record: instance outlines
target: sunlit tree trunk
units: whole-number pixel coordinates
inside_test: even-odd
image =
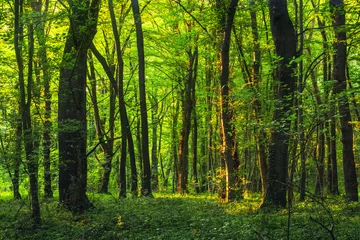
[[[225,161],[226,179],[226,189],[225,187],[226,195],[226,201],[234,201],[236,197],[235,188],[236,177],[235,177],[233,153],[233,147],[234,147],[232,135],[234,127],[232,121],[230,88],[229,83],[230,83],[229,78],[230,71],[229,67],[230,61],[230,48],[231,32],[238,3],[238,0],[231,0],[226,17],[226,22],[224,32],[224,36],[222,44],[221,55],[221,66],[220,85],[221,89],[220,94],[220,102],[222,138],[222,152],[224,156]]]

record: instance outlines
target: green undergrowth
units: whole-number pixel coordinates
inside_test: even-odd
[[[269,211],[258,208],[260,201],[259,195],[248,196],[242,201],[227,204],[219,202],[215,195],[189,195],[183,196],[167,193],[155,193],[153,198],[137,198],[117,199],[115,195],[88,194],[95,208],[80,216],[75,216],[60,207],[56,199],[42,200],[41,206],[42,216],[42,227],[36,231],[32,231],[30,225],[30,208],[28,200],[14,201],[4,195],[0,195],[0,239],[167,239],[284,239],[288,238],[288,223],[289,215],[287,210]],[[359,239],[360,233],[360,207],[359,203],[348,204],[338,199],[328,199],[320,202],[308,200],[302,203],[295,203],[290,215],[290,239],[331,239],[327,230],[333,226],[333,230],[337,239]]]

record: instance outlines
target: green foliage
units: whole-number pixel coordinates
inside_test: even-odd
[[[218,203],[216,195],[192,195],[182,196],[165,193],[157,193],[154,198],[131,198],[119,200],[110,194],[106,195],[90,194],[90,199],[95,205],[95,209],[87,212],[83,215],[75,216],[58,206],[57,199],[43,200],[41,204],[43,220],[43,225],[37,232],[30,231],[30,207],[27,200],[11,202],[10,198],[3,191],[0,202],[0,239],[138,239],[258,239],[259,235],[267,239],[286,239],[288,215],[287,210],[265,212],[257,209],[261,200],[258,195],[247,195],[243,201],[226,204]],[[329,234],[319,225],[310,220],[310,216],[326,226],[330,226],[329,218],[324,208],[316,202],[309,201],[302,203],[297,203],[291,211],[291,218],[290,233],[291,239],[329,239]],[[360,222],[358,214],[360,207],[359,203],[348,204],[338,199],[330,199],[325,202],[325,206],[331,206],[330,210],[334,220],[335,234],[338,239],[355,239],[359,236]]]

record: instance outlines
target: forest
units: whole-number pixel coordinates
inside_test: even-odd
[[[360,0],[56,0],[0,0],[0,239],[360,239],[360,209],[358,186],[360,171],[360,53]]]

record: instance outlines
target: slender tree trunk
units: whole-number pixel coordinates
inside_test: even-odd
[[[25,85],[24,62],[22,50],[23,38],[24,31],[21,19],[23,15],[23,4],[22,0],[15,0],[14,7],[15,12],[14,25],[14,46],[17,62],[20,92],[20,101],[21,117],[23,138],[27,163],[27,167],[29,175],[32,218],[32,223],[34,228],[36,228],[41,224],[41,220],[38,189],[38,163],[35,154],[35,149],[33,135],[33,131],[31,123],[31,114],[30,109],[32,96],[31,93],[33,78],[32,80],[33,68],[34,38],[33,24],[28,24],[28,65],[27,88]]]
[[[126,197],[126,175],[122,176],[122,174],[126,174],[125,170],[126,168],[126,161],[127,149],[123,146],[127,144],[123,141],[128,141],[128,147],[130,159],[131,175],[131,189],[133,197],[138,195],[137,190],[138,186],[137,179],[137,175],[135,159],[135,153],[133,140],[126,108],[124,96],[124,85],[123,81],[124,75],[124,64],[121,50],[120,39],[115,16],[113,4],[113,0],[109,0],[108,3],[113,32],[115,40],[116,53],[117,57],[117,65],[116,79],[118,79],[118,101],[120,110],[121,130],[123,140],[122,141],[122,148],[120,165],[120,180],[120,197]],[[125,164],[125,166],[122,165]]]
[[[182,126],[180,134],[179,153],[179,157],[178,178],[178,190],[180,193],[184,193],[188,191],[188,182],[189,154],[189,138],[191,127],[191,114],[193,113],[194,105],[194,101],[193,96],[195,89],[195,85],[197,73],[198,50],[197,46],[193,52],[190,48],[187,52],[189,59],[187,69],[187,78],[185,82],[185,87],[183,92],[182,107]]]
[[[140,103],[141,125],[142,139],[143,165],[144,169],[142,179],[143,177],[141,192],[142,196],[152,196],[151,183],[151,171],[149,155],[148,125],[146,101],[145,76],[145,69],[144,46],[144,41],[143,36],[142,23],[139,8],[138,0],[131,0],[131,4],[133,12],[135,25],[136,29],[137,45],[139,65],[139,87]]]
[[[287,185],[289,133],[291,122],[288,116],[290,110],[293,103],[293,95],[295,88],[295,84],[296,80],[294,76],[294,72],[295,64],[290,62],[296,55],[296,37],[295,30],[288,13],[287,4],[287,0],[270,0],[269,5],[271,29],[275,45],[276,53],[281,59],[277,68],[276,80],[278,81],[277,94],[277,102],[275,106],[275,110],[272,121],[277,123],[282,127],[274,127],[270,133],[270,137],[268,161],[269,166],[268,179],[268,183],[263,200],[262,206],[273,206],[286,207],[286,193]]]
[[[21,148],[22,132],[22,123],[20,118],[18,121],[17,119],[16,130],[16,137],[15,146],[17,150],[14,157],[14,171],[12,181],[13,190],[14,200],[19,200],[21,199],[21,195],[19,189],[20,184],[19,181],[19,176],[21,161],[21,152],[22,146]]]
[[[300,159],[300,200],[304,200],[305,196],[306,182],[306,159],[304,135],[304,125],[303,102],[303,98],[304,80],[303,69],[304,71],[303,62],[302,58],[299,63],[299,67],[298,86],[297,85],[298,92],[297,99],[296,97],[298,111],[297,112],[298,116],[297,117],[298,124],[297,125],[299,137],[299,141],[300,153],[299,151]],[[303,53],[304,45],[303,21],[303,2],[304,1],[300,0],[299,7],[299,33],[300,31],[299,40],[300,40],[299,53],[300,57]],[[292,184],[292,182],[289,183]]]
[[[322,64],[323,68],[323,80],[325,84],[324,94],[325,98],[324,101],[329,107],[329,122],[323,127],[327,128],[326,140],[327,144],[327,184],[328,192],[332,194],[339,194],[338,186],[337,167],[336,144],[336,128],[335,105],[334,96],[331,92],[331,85],[328,81],[332,78],[331,75],[331,61],[329,61],[330,56],[329,51],[329,43],[327,37],[325,23],[317,16],[317,23],[322,37],[323,45],[323,49],[325,53]],[[314,0],[311,0],[314,10],[317,6],[315,4]]]
[[[158,122],[159,120],[157,115],[158,113],[158,107],[157,98],[153,95],[151,99],[154,101],[151,101],[152,107],[152,113],[151,117],[152,121],[152,149],[151,153],[152,165],[152,190],[159,190],[158,179],[158,162],[157,141],[157,132]]]
[[[110,82],[110,98],[109,103],[110,107],[109,110],[109,125],[108,136],[105,132],[104,126],[105,122],[100,119],[99,109],[98,105],[97,94],[97,82],[95,74],[95,69],[92,56],[89,52],[89,58],[90,74],[89,74],[91,89],[91,99],[93,104],[95,128],[101,148],[104,154],[105,159],[103,163],[101,164],[103,169],[99,187],[98,192],[101,193],[108,193],[108,187],[112,166],[113,150],[114,140],[113,142],[114,134],[115,112],[115,93]]]
[[[346,66],[346,33],[344,28],[345,24],[345,9],[343,0],[330,0],[330,4],[332,12],[333,21],[333,25],[336,37],[333,76],[336,81],[334,88],[334,93],[338,95],[338,104],[342,136],[343,152],[343,164],[346,199],[350,201],[358,201],[358,186],[354,157],[353,146],[353,128],[351,124],[351,118],[349,102],[348,98],[345,92],[346,90],[346,76],[345,72]]]
[[[233,127],[231,109],[229,78],[230,71],[229,67],[230,61],[229,57],[230,49],[231,32],[238,3],[238,0],[231,0],[229,7],[224,31],[224,35],[221,52],[221,67],[220,84],[221,88],[220,101],[221,121],[222,128],[222,152],[224,155],[225,160],[226,178],[226,201],[234,201],[236,197],[235,190],[235,180],[236,182],[234,167],[234,163],[232,155],[233,147],[233,140],[231,135]]]
[[[38,56],[40,60],[40,68],[43,74],[44,99],[45,101],[45,110],[43,128],[43,156],[44,178],[44,198],[53,198],[53,193],[51,183],[51,158],[50,154],[51,144],[51,129],[52,125],[51,118],[51,103],[50,82],[51,78],[50,71],[50,67],[48,62],[47,53],[46,40],[45,25],[47,17],[49,2],[48,0],[45,0],[44,10],[42,10],[43,6],[42,1],[32,1],[32,7],[33,11],[39,15],[40,17],[35,26],[35,34],[39,45]]]
[[[258,99],[259,91],[260,91],[261,79],[260,67],[261,65],[261,51],[260,49],[259,38],[257,20],[257,16],[255,8],[255,0],[250,0],[250,6],[251,4],[250,13],[251,25],[253,41],[254,52],[253,57],[253,63],[251,67],[251,74],[252,72],[251,80],[251,84],[254,93],[256,97],[254,105],[255,118],[259,125],[261,124],[261,114],[262,108],[260,99]],[[266,189],[267,181],[266,175],[267,177],[268,168],[266,160],[266,143],[265,145],[266,134],[263,128],[260,125],[257,129],[257,133],[256,138],[259,149],[258,154],[262,190],[262,194],[264,194]]]
[[[212,152],[213,152],[212,135],[213,129],[211,121],[212,121],[212,99],[211,95],[212,91],[212,87],[213,71],[212,67],[213,63],[213,61],[209,58],[206,59],[207,65],[206,63],[207,68],[206,75],[206,88],[207,92],[206,101],[206,111],[205,124],[207,124],[207,156],[206,154],[207,162],[207,179],[208,187],[207,185],[208,192],[212,192],[213,190],[213,180],[214,174]]]
[[[193,136],[192,134],[193,139],[192,140],[193,146],[192,151],[193,149],[193,159],[192,163],[194,188],[195,188],[195,192],[198,193],[200,192],[200,189],[198,177],[198,172],[197,168],[198,160],[197,148],[198,144],[197,145],[198,135],[198,129],[197,116],[195,108],[193,110]]]
[[[175,111],[172,116],[172,124],[171,135],[172,145],[171,147],[172,151],[171,158],[173,162],[172,161],[173,179],[173,193],[175,190],[175,185],[177,185],[177,165],[179,161],[178,158],[178,144],[177,146],[178,136],[177,132],[179,113],[180,105],[178,101],[177,102],[175,98],[173,95],[173,100],[175,103]],[[167,186],[167,180],[164,184],[166,183]]]

